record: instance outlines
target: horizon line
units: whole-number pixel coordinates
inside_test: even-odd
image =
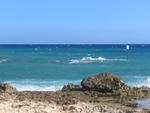
[[[94,44],[82,44],[84,43],[78,44],[72,44],[74,43],[70,44],[69,43],[67,44],[68,43],[64,44],[65,43],[59,44],[55,43],[49,44],[42,44],[38,43],[30,44],[26,43],[26,44],[21,43],[15,44],[11,44],[7,43],[9,44],[0,44],[1,45],[128,45],[126,44],[133,45],[150,45],[150,43],[123,43],[117,44],[111,43],[97,44],[92,43]]]

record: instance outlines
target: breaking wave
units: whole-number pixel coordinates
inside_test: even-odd
[[[62,89],[62,86],[44,86],[30,85],[12,85],[17,88],[18,91],[57,91]]]
[[[75,59],[69,60],[69,64],[74,64],[83,63],[87,63],[98,62],[111,61],[127,61],[127,59],[108,59],[101,57],[96,58],[90,57],[84,57],[81,59]]]
[[[131,86],[141,87],[145,86],[146,87],[150,87],[150,77],[146,77],[148,78],[142,78],[136,82],[132,83],[126,83]]]
[[[63,86],[69,84],[67,83],[72,83],[79,84],[81,80],[58,80],[50,81],[52,80],[48,81],[40,80],[35,80],[28,79],[24,80],[17,80],[5,81],[3,82],[8,83],[14,87],[17,88],[18,91],[56,91],[61,90]]]

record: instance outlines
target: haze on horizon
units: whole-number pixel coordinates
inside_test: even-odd
[[[150,8],[150,0],[124,0],[126,1],[118,0],[73,0],[54,0],[56,1],[48,0],[43,1],[39,0],[6,0],[4,1],[0,1],[0,44],[105,44],[109,43],[110,44],[114,44],[139,43],[146,44],[150,43],[150,12],[149,14]]]

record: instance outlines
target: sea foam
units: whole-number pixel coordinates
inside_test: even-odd
[[[84,57],[81,59],[75,59],[69,60],[69,64],[73,64],[86,63],[98,62],[111,61],[127,61],[127,59],[109,59],[101,57],[94,58],[92,57]]]
[[[7,62],[9,60],[7,59],[0,59],[0,63]]]
[[[57,91],[62,89],[62,86],[44,86],[30,85],[14,85],[14,87],[16,87],[18,91]]]
[[[150,77],[146,77],[138,76],[135,78],[135,77],[133,78],[138,80],[135,82],[127,82],[127,85],[137,87],[150,87]]]
[[[47,81],[41,80],[35,80],[28,79],[24,80],[17,80],[5,81],[5,83],[8,83],[14,87],[17,88],[18,91],[56,91],[61,90],[63,86],[69,83],[73,83],[78,84],[82,81],[80,80],[51,80]]]
[[[17,80],[5,81],[3,82],[8,83],[14,87],[17,88],[18,91],[56,91],[61,90],[63,86],[68,84],[69,83],[80,84],[81,80],[55,80],[51,81],[37,80],[25,79],[27,80]],[[144,87],[142,86],[149,87],[150,87],[150,77],[146,77],[148,78],[142,78],[136,82],[127,82],[127,85],[131,86],[140,87]],[[143,80],[144,79],[146,80]]]

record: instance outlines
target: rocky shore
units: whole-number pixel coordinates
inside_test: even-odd
[[[13,87],[6,83],[0,83],[0,113],[150,113],[150,110],[146,109],[138,108],[138,104],[136,103],[129,103],[129,101],[133,100],[146,98],[150,98],[150,88],[148,87],[132,87],[128,86],[124,83],[122,79],[117,76],[110,73],[104,73],[96,75],[89,77],[87,77],[82,80],[80,85],[78,85],[70,83],[69,84],[64,86],[61,91],[52,92],[50,91],[45,92],[39,91],[17,91],[17,89]]]

